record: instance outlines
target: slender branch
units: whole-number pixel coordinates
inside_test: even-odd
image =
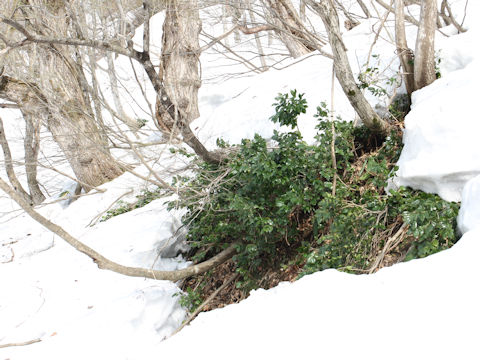
[[[203,309],[206,305],[210,302],[224,289],[233,281],[240,275],[237,273],[235,273],[228,279],[217,289],[200,305],[198,307],[188,318],[178,329],[173,332],[170,336],[172,336],[178,333],[195,318]]]
[[[332,186],[332,196],[335,197],[336,195],[337,172],[336,154],[335,149],[335,139],[336,137],[334,119],[334,100],[335,78],[335,68],[336,67],[332,66],[331,89],[331,102],[330,117],[332,136],[331,145],[331,149],[332,165],[334,172],[334,176]]]
[[[143,2],[143,6],[145,15],[144,25],[143,36],[143,52],[145,53],[149,53],[150,49],[150,19],[151,13],[150,8],[150,4],[148,0],[144,0]]]
[[[467,31],[458,23],[454,17],[448,1],[446,1],[444,2],[449,15],[448,16],[451,21],[453,24],[457,29],[457,30],[462,33]],[[442,4],[443,6],[443,3]]]
[[[0,348],[14,347],[17,346],[24,346],[43,341],[39,338],[38,338],[36,339],[35,339],[23,342],[11,343],[4,344],[0,344]]]
[[[0,146],[3,150],[4,158],[5,169],[8,177],[16,192],[18,194],[22,197],[22,199],[31,204],[32,202],[31,196],[26,192],[16,176],[13,166],[13,161],[9,145],[6,136],[4,129],[3,122],[2,118],[0,116]]]
[[[238,26],[238,29],[243,33],[247,35],[259,33],[259,32],[272,30],[277,29],[273,26],[269,25],[260,25],[255,27],[249,28],[245,26]]]
[[[1,105],[0,103],[0,108],[17,109],[21,108],[20,107],[19,105],[15,104],[10,104],[2,103]]]
[[[395,9],[381,0],[376,0],[376,2],[386,9],[390,11],[391,13],[395,13]],[[421,25],[420,24],[420,22],[414,18],[406,14],[405,15],[405,20],[417,26]]]

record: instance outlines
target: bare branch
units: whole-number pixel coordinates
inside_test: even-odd
[[[32,34],[19,23],[13,20],[7,18],[0,14],[0,21],[14,28],[26,37],[25,39],[17,43],[17,47],[26,45],[30,43],[47,44],[51,45],[52,44],[76,46],[84,46],[112,52],[139,60],[142,56],[142,53],[133,49],[126,49],[107,41],[91,40],[86,40],[71,38],[60,38],[37,35]]]
[[[308,0],[307,2],[313,10],[320,15],[327,31],[334,58],[335,74],[342,88],[350,103],[357,113],[365,125],[373,131],[382,134],[388,133],[389,124],[378,116],[367,101],[358,87],[354,78],[352,70],[348,60],[347,50],[343,42],[340,30],[338,15],[331,0],[325,0],[320,2],[316,2],[312,0]]]
[[[13,166],[13,162],[11,152],[7,141],[2,119],[0,116],[0,145],[3,151],[5,163],[5,168],[7,175],[17,194],[22,197],[22,199],[26,202],[31,206],[32,204],[32,200],[29,194],[26,192],[16,176]]]
[[[235,243],[207,261],[183,269],[172,271],[162,271],[144,268],[130,267],[119,264],[108,259],[93,249],[76,239],[61,227],[55,224],[37,212],[24,201],[1,177],[0,180],[0,189],[2,190],[21,206],[23,210],[35,220],[43,226],[66,241],[70,245],[80,252],[84,253],[94,261],[100,269],[109,270],[124,275],[134,277],[141,277],[162,280],[178,281],[191,276],[201,274],[226,261],[232,257],[236,252],[236,245]]]
[[[388,10],[392,13],[395,13],[395,9],[381,0],[376,0],[378,4],[379,4],[383,7]],[[414,18],[410,16],[405,14],[405,20],[406,20],[415,25],[418,26],[420,25],[420,22]]]
[[[29,341],[19,342],[14,343],[0,344],[0,348],[14,347],[17,346],[24,346],[36,343],[41,341],[40,337],[36,339],[30,340]]]

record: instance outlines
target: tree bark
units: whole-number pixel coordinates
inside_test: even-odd
[[[404,80],[406,88],[407,93],[409,97],[414,90],[414,62],[413,51],[408,48],[405,31],[404,6],[404,0],[395,0],[395,33],[396,47],[397,55],[399,56],[403,72],[402,76]]]
[[[422,0],[421,4],[420,23],[417,34],[417,37],[415,49],[414,70],[414,87],[416,91],[432,83],[436,79],[435,62],[435,55],[434,42],[436,26],[437,6],[437,0]]]
[[[105,182],[113,179],[124,172],[109,153],[108,144],[97,126],[90,100],[89,87],[83,71],[78,49],[46,42],[38,46],[24,47],[28,55],[30,64],[24,62],[24,72],[12,68],[9,72],[20,76],[16,79],[5,77],[3,94],[12,101],[18,104],[26,117],[46,125],[66,157],[77,179],[88,186],[84,187],[86,191]],[[67,36],[73,32],[78,34],[79,30],[72,28],[71,22],[66,10],[64,1],[29,0],[18,14],[17,26],[22,21],[25,25],[22,30],[24,35],[29,31],[46,36]]]
[[[28,84],[4,75],[0,81],[0,97],[18,104],[25,117],[40,121],[46,125],[57,143],[64,153],[75,175],[81,182],[90,186],[97,186],[115,178],[120,175],[123,171],[106,149],[106,145],[101,138],[99,132],[92,119],[77,106],[77,102],[74,98],[52,101],[47,99],[34,84]],[[85,190],[89,191],[90,187],[84,186]]]
[[[3,122],[2,118],[0,116],[0,145],[3,151],[4,157],[5,169],[9,180],[13,187],[15,191],[28,205],[32,206],[32,200],[29,194],[26,192],[16,176],[13,166],[13,160],[4,129]]]
[[[198,103],[198,90],[201,85],[199,70],[199,35],[201,28],[201,23],[199,17],[197,1],[181,1],[175,0],[168,2],[163,26],[162,47],[160,74],[166,94],[182,117],[184,122],[188,124],[199,116]],[[180,128],[179,119],[175,116],[171,116],[169,109],[164,107],[161,99],[157,99],[157,120],[161,128],[174,133]]]
[[[353,76],[353,73],[348,60],[346,49],[341,36],[338,15],[331,0],[324,0],[318,3],[312,0],[308,0],[310,5],[321,17],[327,31],[334,58],[334,67],[336,76],[340,84],[350,103],[355,110],[365,126],[369,128],[373,131],[384,135],[388,132],[389,126],[387,122],[379,117],[367,101],[358,87]]]
[[[372,17],[367,7],[364,3],[363,0],[357,0],[357,2],[366,16],[367,18],[371,18]]]
[[[295,59],[309,53],[314,50],[306,44],[311,41],[306,41],[304,34],[302,32],[303,27],[300,19],[290,0],[265,0],[265,4],[273,19],[273,23],[275,26],[275,32],[287,48],[290,54]]]
[[[34,204],[40,204],[46,199],[40,188],[37,179],[37,174],[38,156],[40,145],[40,129],[41,125],[39,121],[38,121],[28,114],[24,114],[24,118],[26,125],[24,144],[25,156],[25,168],[30,195]]]

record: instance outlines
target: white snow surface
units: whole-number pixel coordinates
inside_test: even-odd
[[[283,283],[272,289],[253,291],[249,298],[238,304],[199,315],[192,325],[161,344],[159,352],[162,356],[171,357],[182,347],[182,358],[217,359],[243,359],[250,358],[295,359],[314,358],[337,359],[475,359],[480,356],[478,344],[480,313],[478,309],[480,293],[476,287],[480,273],[477,262],[480,245],[480,229],[468,233],[451,249],[420,260],[416,260],[386,268],[373,275],[352,275],[332,270],[328,270],[307,276],[294,283]]]
[[[453,248],[423,259],[395,265],[372,275],[354,275],[328,270],[309,275],[294,283],[283,283],[270,290],[257,290],[241,303],[201,314],[178,334],[163,341],[185,320],[186,312],[178,303],[179,288],[172,282],[127,277],[100,269],[88,258],[20,212],[10,200],[0,195],[0,280],[0,345],[40,338],[40,342],[26,346],[0,348],[0,360],[41,359],[224,359],[267,358],[286,359],[309,358],[344,359],[480,359],[480,309],[478,253],[480,249],[480,156],[477,138],[480,128],[475,96],[480,56],[478,49],[479,28],[474,22],[480,13],[479,2],[470,1],[466,23],[468,33],[456,35],[452,28],[445,29],[452,37],[436,39],[441,62],[442,78],[414,94],[412,109],[405,122],[404,147],[394,185],[409,186],[438,194],[448,200],[463,201],[457,223],[463,236]],[[167,212],[165,202],[174,199],[159,199],[144,207],[99,223],[100,215],[119,199],[130,201],[147,186],[143,180],[127,173],[102,187],[106,192],[84,196],[69,205],[67,200],[40,208],[41,213],[102,254],[125,265],[168,270],[185,267],[189,264],[174,254],[185,246],[179,220],[182,210]],[[282,62],[283,70],[272,70],[259,75],[230,79],[224,83],[208,82],[202,86],[199,99],[202,116],[191,125],[210,148],[220,135],[232,144],[257,132],[269,138],[274,128],[267,119],[274,113],[271,106],[277,94],[294,88],[306,94],[310,108],[300,119],[300,128],[308,141],[313,141],[315,120],[311,116],[320,101],[331,103],[331,61],[315,54],[297,62]],[[344,34],[351,62],[356,70],[364,68],[372,40],[371,23],[365,23]],[[388,78],[399,66],[387,36],[380,36],[372,52],[380,55],[378,64]],[[335,83],[334,112],[347,120],[353,119],[354,114],[339,86]],[[13,152],[22,152],[21,133],[14,124],[18,113],[1,111],[8,133],[20,141],[12,146]],[[160,170],[184,165],[161,146],[156,146],[151,152],[162,152],[160,161],[151,165]],[[72,187],[72,182],[41,172],[39,177],[57,194]],[[127,88],[130,103],[125,99],[125,109],[133,118],[141,116],[141,106],[131,100],[143,98],[136,89]],[[202,56],[202,66],[207,77],[214,80],[218,53]],[[128,78],[132,74],[123,57],[115,61]],[[457,0],[454,9],[461,19],[464,1]],[[134,170],[147,178],[150,172],[141,165]],[[415,43],[411,26],[408,30],[410,47]],[[369,100],[374,104],[380,100],[369,95]],[[151,26],[158,31],[159,22]]]
[[[480,174],[474,178],[468,181],[465,186],[462,193],[462,199],[461,206],[458,217],[457,221],[459,230],[463,234],[467,233],[467,232],[480,227]]]
[[[480,173],[480,148],[478,144],[478,135],[480,131],[480,115],[477,108],[477,98],[480,62],[480,47],[478,40],[480,33],[478,27],[472,26],[466,33],[445,39],[437,37],[442,49],[438,52],[442,60],[440,69],[442,77],[429,86],[413,93],[411,111],[406,117],[403,141],[405,145],[398,163],[399,169],[393,182],[394,186],[407,186],[427,192],[438,194],[447,201],[460,201],[463,188],[466,182]],[[470,8],[470,12],[478,11],[478,1]]]

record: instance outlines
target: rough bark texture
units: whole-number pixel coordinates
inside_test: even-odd
[[[418,30],[415,50],[414,71],[414,76],[415,82],[414,87],[416,91],[432,83],[436,79],[435,64],[435,55],[434,42],[436,26],[437,6],[437,0],[422,0],[421,5],[420,24]]]
[[[199,116],[198,103],[198,90],[201,85],[199,70],[199,33],[201,29],[201,23],[199,17],[197,1],[169,1],[166,8],[166,13],[163,28],[161,64],[160,76],[162,77],[164,89],[176,109],[181,115],[187,124]],[[179,128],[179,119],[171,115],[168,108],[163,107],[162,99],[157,99],[157,120],[161,128],[169,132]]]
[[[83,70],[78,52],[75,48],[47,42],[42,45],[24,48],[32,60],[21,65],[26,68],[23,72],[13,68],[8,71],[15,74],[19,77],[3,77],[3,97],[17,103],[24,115],[34,121],[38,121],[46,125],[66,157],[78,180],[87,185],[83,187],[88,191],[90,186],[94,187],[111,180],[124,172],[110,154],[104,137],[100,134],[91,105],[89,89]],[[25,24],[24,30],[43,36],[69,37],[73,30],[65,8],[66,2],[58,0],[53,1],[41,0],[28,0],[21,12],[17,12],[18,21]]]
[[[92,118],[78,107],[76,99],[70,98],[56,99],[56,101],[47,100],[34,84],[28,84],[11,78],[7,76],[3,76],[0,81],[0,97],[18,104],[25,117],[33,118],[47,125],[55,140],[64,153],[76,177],[83,183],[93,186],[97,186],[118,176],[123,172],[106,149],[106,145],[101,138]]]
[[[311,52],[313,49],[308,46],[304,35],[301,30],[303,27],[300,18],[297,13],[290,0],[265,0],[265,3],[274,21],[272,21],[276,28],[275,32],[279,37],[287,48],[291,56],[295,58],[305,55]]]
[[[395,30],[396,50],[400,60],[403,71],[403,77],[408,95],[410,96],[414,89],[414,62],[413,51],[408,48],[405,31],[404,6],[404,0],[395,0]]]
[[[342,40],[339,23],[338,15],[331,0],[324,0],[319,3],[309,0],[309,4],[321,17],[327,31],[334,58],[334,67],[336,76],[344,92],[348,98],[352,106],[355,110],[365,126],[378,133],[386,134],[389,127],[387,122],[379,117],[367,101],[358,87],[354,78],[348,59],[345,46]]]
[[[367,18],[371,18],[371,15],[369,11],[367,6],[364,4],[363,0],[357,0],[357,2],[366,16]]]
[[[39,135],[41,123],[28,114],[24,114],[24,118],[26,125],[24,144],[25,156],[25,168],[30,195],[34,204],[40,204],[46,199],[40,188],[37,179],[37,174],[38,156],[40,145]]]
[[[126,276],[150,278],[158,280],[163,280],[178,281],[191,276],[201,274],[222,263],[231,258],[236,252],[235,245],[233,244],[212,258],[204,262],[184,269],[173,271],[162,271],[144,268],[130,267],[115,263],[81,242],[72,236],[61,227],[53,223],[38,213],[23,200],[4,180],[0,178],[0,190],[2,190],[23,208],[24,211],[43,226],[60,237],[77,250],[83,253],[92,259],[97,265],[101,269],[109,270]]]

